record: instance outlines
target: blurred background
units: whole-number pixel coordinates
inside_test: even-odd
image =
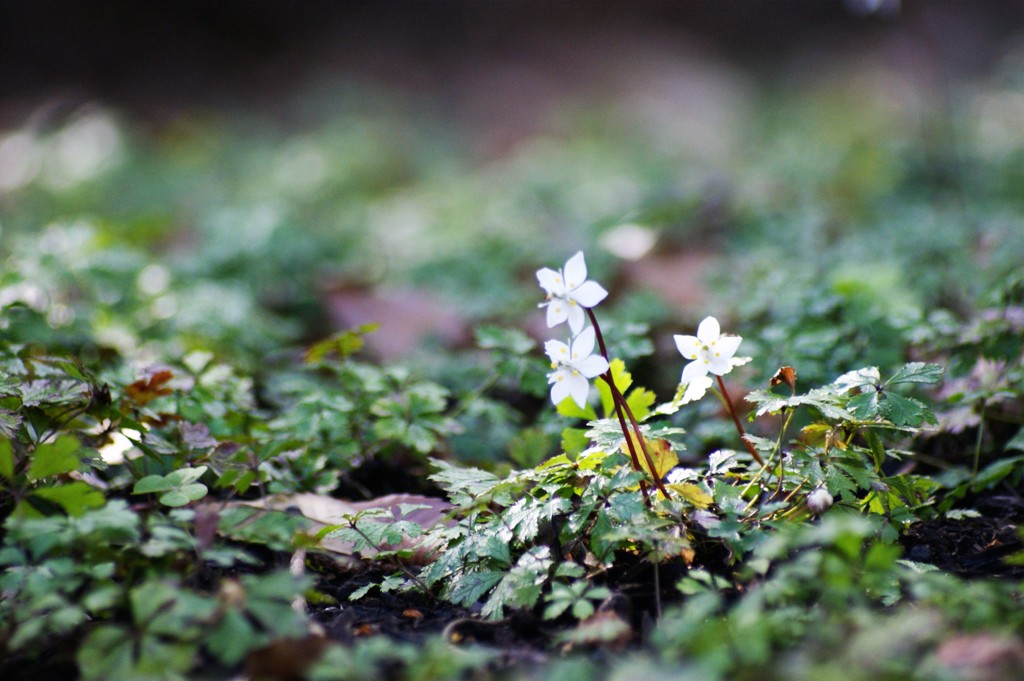
[[[591,272],[613,293],[602,310],[612,342],[660,392],[671,391],[679,374],[655,368],[674,353],[670,338],[712,313],[745,337],[759,373],[797,363],[807,380],[829,380],[852,363],[891,366],[906,358],[906,339],[927,336],[944,317],[963,317],[1019,270],[1024,254],[1024,3],[989,0],[638,0],[630,3],[453,0],[308,2],[239,0],[99,2],[7,0],[0,11],[0,301],[6,310],[2,330],[16,340],[44,339],[90,357],[171,358],[201,347],[255,369],[271,354],[371,321],[383,327],[367,338],[372,356],[418,363],[428,375],[458,374],[441,358],[473,346],[473,328],[485,322],[516,326],[545,338],[534,271],[585,249]]]

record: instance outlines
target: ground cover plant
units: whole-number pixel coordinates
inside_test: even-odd
[[[808,91],[789,105],[811,113],[797,124],[763,120],[756,154],[726,169],[734,180],[726,212],[709,237],[706,167],[610,120],[592,120],[558,144],[534,146],[486,169],[438,162],[436,126],[354,112],[295,134],[198,126],[158,149],[113,112],[87,108],[53,127],[7,132],[2,144],[25,149],[21,174],[8,171],[0,201],[0,519],[0,671],[5,679],[46,675],[89,679],[266,678],[464,678],[1011,679],[1024,664],[1020,517],[1024,451],[1024,242],[1019,187],[1008,181],[1022,148],[968,146],[983,186],[953,186],[909,153],[910,134],[877,111],[838,126],[824,93]],[[699,306],[681,310],[648,276],[667,258],[707,251]],[[437,298],[413,300],[431,321],[399,361],[381,341],[400,303],[425,290]],[[840,166],[800,143],[809,128],[829,131]],[[623,258],[624,243],[655,240],[656,250]],[[366,320],[352,317],[353,299],[371,310]],[[94,149],[74,164],[66,149]]]

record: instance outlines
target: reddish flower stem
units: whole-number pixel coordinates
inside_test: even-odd
[[[723,380],[721,376],[716,375],[717,380],[723,399],[732,418],[741,440],[747,450],[759,465],[765,465],[764,461],[754,446],[748,439],[745,431],[738,417],[731,399],[729,396]]]
[[[623,412],[627,416],[647,465],[655,486],[664,496],[668,497],[668,493],[656,472],[656,468],[646,446],[645,439],[642,435],[637,421],[624,397],[615,384],[611,369],[601,376],[609,387],[612,395],[614,407],[630,453],[634,469],[643,472],[634,444],[624,419]],[[602,355],[610,365],[610,361],[601,331],[595,315],[590,308],[586,308]],[[647,491],[645,483],[641,479],[641,487],[646,501]]]

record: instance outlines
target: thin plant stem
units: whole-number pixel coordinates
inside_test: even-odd
[[[731,416],[741,440],[748,451],[759,465],[764,466],[765,462],[754,446],[748,439],[745,431],[739,419],[734,406],[721,376],[716,375],[717,381],[725,404]]]
[[[972,479],[977,478],[980,460],[980,455],[984,437],[984,430],[985,418],[984,407],[983,407],[980,414],[973,456]]]
[[[647,449],[645,439],[641,433],[639,425],[628,404],[616,385],[610,368],[602,377],[609,387],[613,400],[613,404],[629,449],[635,470],[643,472],[641,466],[622,414],[625,413],[628,418],[647,465],[655,486],[664,496],[668,497],[667,491],[657,474],[655,465]],[[601,353],[610,366],[610,358],[596,317],[591,309],[587,307],[587,312],[595,332]]]
[[[633,440],[629,435],[627,426],[620,406],[618,400],[613,400],[615,410],[621,429],[624,434],[634,470],[638,471],[642,470]],[[650,506],[649,492],[645,480],[641,479],[640,486],[646,505]],[[601,376],[610,386],[614,386],[612,380],[610,371]]]
[[[776,497],[783,492],[784,478],[784,455],[782,449],[782,441],[794,414],[794,410],[786,408],[787,413],[779,434],[776,445],[776,450],[779,454],[779,470],[777,487],[773,497]]]

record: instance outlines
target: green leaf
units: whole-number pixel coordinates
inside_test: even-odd
[[[133,654],[133,641],[130,632],[116,625],[100,625],[91,631],[78,649],[77,660],[83,679],[89,680],[112,679],[127,679],[131,677],[134,665]]]
[[[179,507],[187,505],[191,500],[186,494],[179,490],[172,490],[160,496],[159,500],[161,504],[172,507]]]
[[[1005,450],[1024,451],[1024,426],[1005,444]]]
[[[667,488],[678,494],[683,499],[697,508],[704,509],[708,508],[714,501],[711,496],[697,485],[692,483],[678,483],[667,485]]]
[[[21,415],[15,412],[4,409],[0,409],[0,436],[8,438],[14,438],[22,421]]]
[[[918,362],[904,364],[886,383],[886,385],[894,385],[902,383],[922,383],[933,384],[937,383],[942,379],[943,371],[943,367],[937,364]]]
[[[673,468],[679,463],[679,459],[668,441],[663,439],[656,440],[641,436],[643,440],[639,440],[634,432],[630,430],[628,439],[632,443],[641,468],[654,478],[659,481]],[[630,456],[629,445],[624,441],[620,449],[626,456]],[[648,455],[654,467],[652,471],[647,459]],[[644,447],[646,448],[647,456],[644,455]]]
[[[86,400],[89,389],[89,385],[69,380],[39,380],[26,381],[21,387],[23,407],[54,405],[62,405]]]
[[[452,603],[469,608],[478,602],[480,598],[502,580],[506,573],[502,571],[489,570],[472,572],[463,575],[455,580],[447,592],[447,597]]]
[[[175,486],[184,486],[195,482],[208,470],[206,466],[200,466],[193,468],[185,468],[179,469],[167,475],[165,478]]]
[[[611,360],[610,365],[610,370],[613,381],[620,394],[624,395],[632,383],[632,375],[626,370],[625,363],[620,359],[616,358]],[[614,403],[611,390],[606,381],[599,379],[595,381],[600,395],[603,412],[606,418],[610,416],[614,413]]]
[[[195,501],[205,497],[208,492],[208,488],[203,483],[190,483],[179,488],[179,491],[191,501]]]
[[[326,339],[315,344],[308,349],[305,355],[305,362],[310,364],[320,362],[332,353],[342,360],[357,352],[363,348],[365,344],[364,336],[375,331],[379,328],[379,324],[374,323],[360,325],[354,329],[339,332]]]
[[[872,388],[865,392],[855,396],[850,399],[847,405],[848,410],[855,418],[863,420],[869,420],[879,415],[880,392]]]
[[[174,488],[174,484],[168,480],[164,476],[154,475],[148,475],[137,481],[132,490],[132,494],[141,494],[161,492],[165,492]]]
[[[439,484],[449,493],[453,502],[459,505],[472,502],[480,495],[493,489],[495,485],[499,482],[499,478],[493,474],[477,468],[470,467],[456,466],[437,459],[431,459],[431,464],[439,470],[428,477]]]
[[[880,382],[880,373],[878,367],[868,367],[848,372],[835,379],[832,385],[841,392],[845,392],[852,389],[878,386]]]
[[[45,487],[34,490],[32,496],[60,505],[70,516],[81,516],[88,510],[102,507],[107,502],[102,492],[81,481],[76,481],[52,487]]]
[[[70,435],[62,435],[53,442],[40,445],[31,453],[31,463],[27,475],[30,480],[37,481],[44,478],[62,474],[77,470],[81,463],[78,454],[80,447],[78,440]]]
[[[516,538],[523,542],[527,542],[535,538],[539,530],[540,523],[548,521],[553,517],[568,510],[570,506],[569,500],[561,497],[552,497],[540,500],[528,496],[520,499],[504,514],[504,524],[513,529]]]
[[[160,503],[173,507],[179,507],[205,497],[208,492],[206,485],[196,482],[207,470],[206,465],[193,468],[185,468],[177,470],[165,476],[150,475],[139,480],[133,488],[133,494],[140,494],[166,492],[159,499]]]
[[[1024,455],[1005,458],[998,460],[990,464],[977,474],[971,484],[972,489],[976,491],[992,487],[1014,472],[1024,470]]]
[[[206,648],[218,659],[223,663],[230,666],[239,663],[252,648],[261,643],[265,637],[261,637],[242,612],[236,609],[232,608],[226,610],[218,623],[207,636],[205,642]]]
[[[894,393],[886,393],[885,399],[881,400],[879,404],[879,413],[894,425],[899,426],[917,426],[930,417],[934,419],[927,407],[922,403],[914,399],[905,397]]]
[[[10,440],[4,438],[0,440],[0,476],[4,477],[10,482],[14,482],[14,464],[13,449]]]
[[[509,458],[519,466],[526,468],[537,466],[541,462],[550,454],[553,444],[552,438],[541,427],[529,427],[521,430],[513,437],[508,446]]]
[[[582,408],[578,406],[572,397],[567,397],[555,407],[559,414],[568,418],[574,418],[583,419],[589,421],[597,419],[597,415],[593,407],[588,404]],[[598,383],[603,384],[603,382]]]
[[[579,428],[567,428],[562,431],[561,447],[565,453],[574,456],[582,452],[587,448],[589,441],[586,430]]]
[[[642,422],[651,413],[651,408],[657,400],[656,394],[642,387],[637,387],[626,397],[626,401],[635,418],[638,422]]]

